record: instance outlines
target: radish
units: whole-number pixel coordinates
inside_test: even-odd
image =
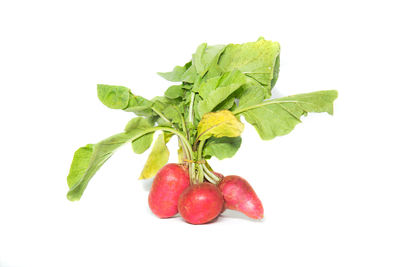
[[[182,165],[171,163],[161,168],[155,177],[149,195],[148,200],[149,206],[153,213],[157,216],[161,218],[166,218],[171,217],[178,213],[178,200],[181,193],[186,188],[190,185],[190,180],[187,168]]]
[[[254,127],[262,140],[268,140],[290,133],[306,114],[313,112],[333,114],[333,103],[339,94],[334,89],[271,99],[271,92],[278,78],[280,62],[280,44],[260,38],[254,42],[212,46],[202,43],[193,55],[192,60],[167,72],[157,73],[167,80],[178,83],[168,87],[162,95],[149,99],[140,96],[126,87],[117,85],[97,84],[97,96],[103,104],[112,109],[119,109],[138,115],[128,122],[123,131],[96,143],[91,143],[76,150],[72,161],[67,179],[69,190],[66,197],[72,202],[80,199],[91,179],[103,164],[124,144],[131,144],[133,152],[141,154],[151,147],[151,151],[139,179],[149,179],[159,170],[153,182],[148,201],[150,208],[155,215],[161,218],[173,217],[179,211],[187,222],[199,224],[208,222],[215,218],[226,208],[238,210],[255,219],[263,219],[263,208],[261,202],[250,185],[242,178],[238,176],[225,177],[221,174],[214,172],[208,161],[213,158],[223,159],[233,157],[240,147],[242,142],[241,136],[244,129],[243,118]],[[181,164],[169,164],[159,168],[168,162],[170,153],[166,145],[172,136],[177,136],[179,145],[178,157]],[[153,134],[160,131],[161,135],[153,142]]]
[[[216,185],[209,183],[203,183],[199,184],[195,184],[185,189],[179,198],[178,207],[179,212],[182,217],[188,222],[192,224],[203,224],[208,222],[212,220],[218,216],[221,212],[223,207],[224,201],[223,197],[220,191]]]
[[[243,213],[249,217],[255,219],[262,219],[264,211],[262,204],[251,186],[246,180],[239,176],[233,175],[225,176],[218,185],[218,186],[222,193],[225,201],[225,208],[239,211]]]

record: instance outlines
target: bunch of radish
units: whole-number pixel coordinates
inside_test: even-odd
[[[161,218],[169,218],[179,213],[186,221],[192,224],[203,224],[211,221],[217,217],[223,212],[225,208],[239,211],[254,219],[263,219],[263,206],[253,189],[247,181],[241,177],[232,175],[224,177],[221,174],[215,173],[220,179],[217,184],[205,182],[198,184],[194,184],[190,185],[190,178],[188,168],[181,164],[175,164],[171,163],[164,166],[156,175],[152,185],[148,200],[150,208],[154,214]]]
[[[132,113],[137,115],[126,124],[124,131],[94,144],[89,144],[76,150],[67,179],[69,190],[66,198],[72,201],[79,200],[93,176],[118,148],[125,144],[131,144],[133,152],[140,154],[153,147],[138,179],[147,179],[155,177],[148,199],[150,208],[154,214],[161,218],[171,217],[178,213],[188,222],[194,224],[203,224],[213,220],[226,209],[237,210],[254,219],[263,219],[263,205],[246,179],[234,175],[224,176],[213,171],[209,161],[213,156],[220,160],[233,157],[240,148],[244,126],[241,118],[254,127],[262,140],[269,140],[290,133],[305,115],[311,112],[325,112],[333,115],[333,103],[337,96],[337,91],[333,90],[320,91],[277,98],[271,98],[271,91],[278,79],[280,60],[280,44],[260,38],[255,42],[210,46],[204,43],[199,46],[189,62],[182,66],[177,66],[170,72],[159,73],[164,79],[177,83],[167,88],[163,96],[158,96],[150,100],[134,94],[127,87],[101,84],[97,85],[97,95],[101,102],[109,108]],[[172,136],[177,136],[179,145],[178,152],[179,164],[168,163],[170,153],[167,145]],[[155,131],[160,134],[153,140]]]

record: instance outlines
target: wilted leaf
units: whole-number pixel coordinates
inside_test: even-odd
[[[147,160],[140,176],[139,179],[147,179],[152,177],[155,176],[158,171],[168,162],[169,156],[169,151],[166,145],[166,141],[165,138],[164,133],[161,133],[156,140],[154,144],[151,152]]]

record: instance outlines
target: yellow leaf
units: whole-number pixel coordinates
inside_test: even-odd
[[[235,137],[240,136],[244,128],[244,124],[237,119],[233,113],[227,110],[223,110],[221,111],[206,113],[202,118],[198,125],[198,135],[197,140],[204,140],[209,138],[212,136],[217,137]]]
[[[160,169],[168,162],[169,156],[169,151],[166,145],[166,138],[170,139],[170,136],[166,136],[162,132],[158,137],[154,144],[151,152],[147,160],[140,176],[139,179],[147,179],[155,176]]]

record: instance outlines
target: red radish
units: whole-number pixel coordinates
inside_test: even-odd
[[[178,200],[180,195],[186,187],[187,188],[190,184],[190,180],[187,168],[182,165],[171,163],[161,168],[155,177],[149,194],[148,201],[150,208],[155,215],[161,218],[166,218],[171,217],[178,213]]]
[[[213,175],[214,173],[218,178],[223,179],[224,177],[224,175],[220,173],[213,171]],[[221,211],[222,214],[226,209],[225,205],[223,205],[223,207]]]
[[[231,175],[229,176],[225,176],[219,184],[218,186],[222,193],[225,201],[225,208],[231,209],[240,211],[249,217],[255,219],[262,219],[264,211],[262,204],[260,200],[257,196],[250,184],[244,179],[239,176]]]
[[[208,222],[214,219],[220,214],[223,207],[224,202],[223,197],[220,191],[216,185],[209,183],[201,183],[192,185],[184,190],[179,199],[178,205],[178,209],[181,216],[188,222],[192,224],[203,224]]]

